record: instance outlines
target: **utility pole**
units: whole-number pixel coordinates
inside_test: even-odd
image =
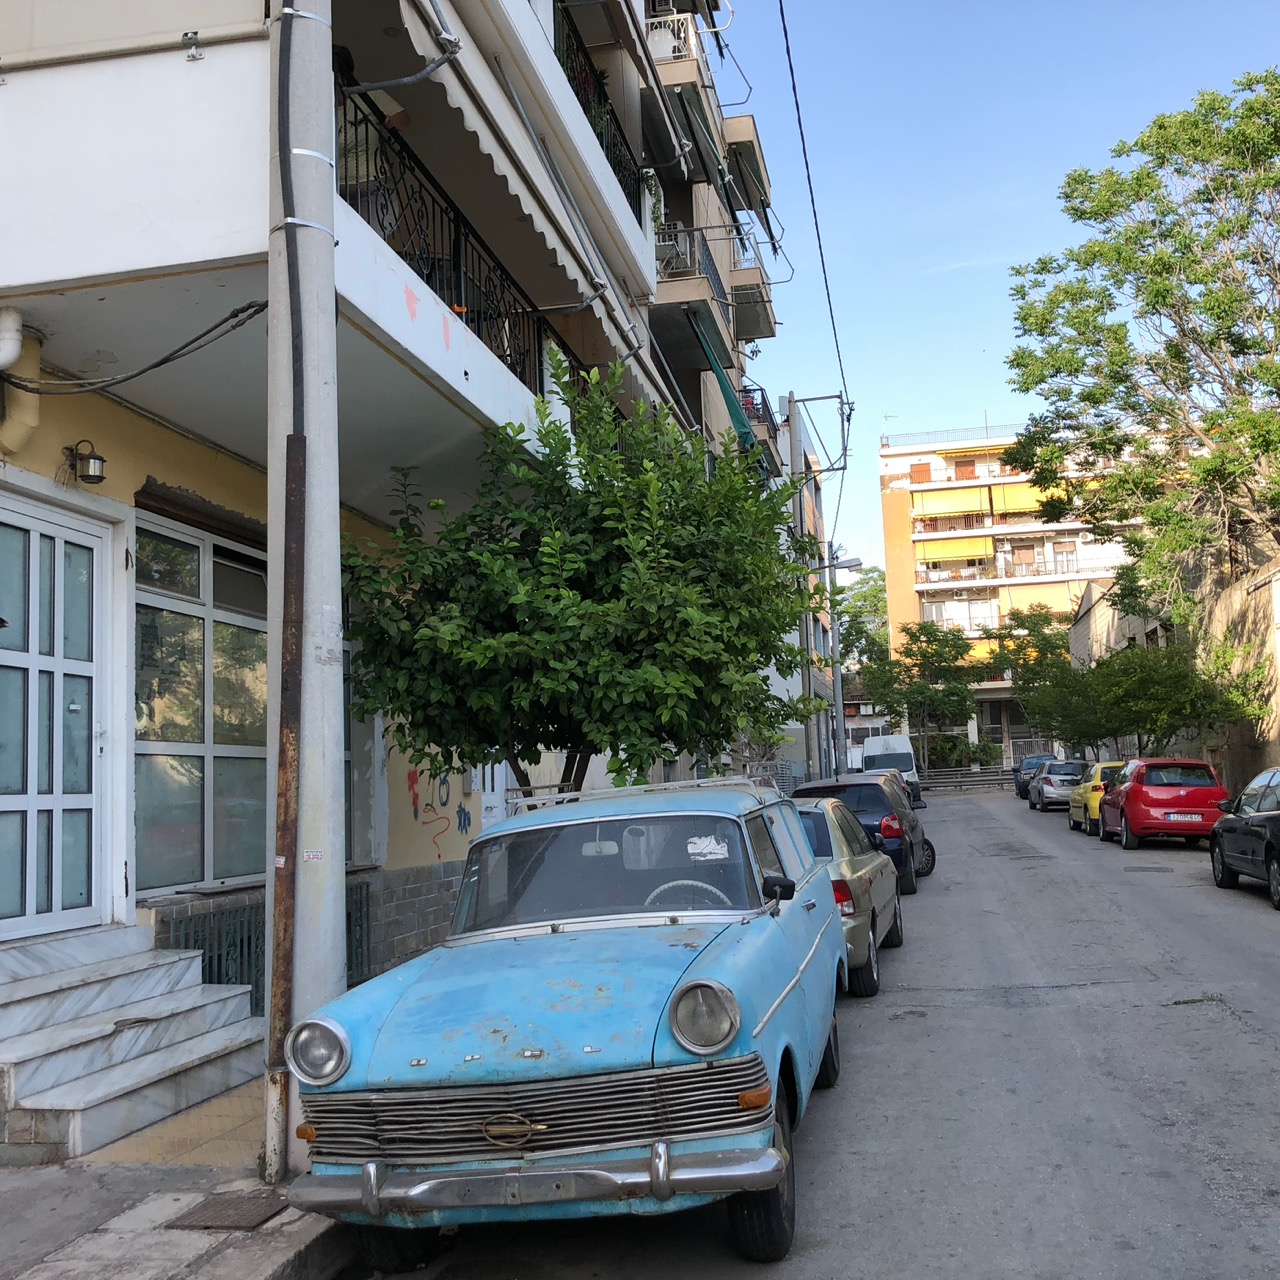
[[[793,517],[795,530],[802,537],[805,533],[804,499],[807,486],[807,467],[804,455],[799,406],[793,392],[789,392],[787,421],[789,426],[790,468],[793,477],[800,477],[804,482],[793,499]],[[800,621],[800,644],[805,656],[801,671],[801,692],[807,698],[812,696],[812,618],[807,609]],[[807,780],[816,777],[817,752],[814,745],[815,733],[814,717],[804,721],[805,764]]]
[[[848,755],[845,739],[844,707],[839,614],[834,602],[835,588],[835,572],[840,569],[857,570],[862,568],[862,561],[859,557],[836,561],[834,542],[829,540],[827,550],[827,576],[828,594],[832,602],[830,609],[832,642],[834,719],[836,770],[837,775],[848,768]]]
[[[266,880],[272,928],[268,976],[266,1175],[274,1183],[304,1162],[304,1148],[291,1138],[298,1101],[283,1058],[283,1043],[291,1024],[346,989],[342,645],[334,259],[334,84],[332,70],[331,0],[312,0],[302,11],[271,0],[271,161],[267,418],[269,615],[268,630],[269,779],[275,803],[273,875]]]

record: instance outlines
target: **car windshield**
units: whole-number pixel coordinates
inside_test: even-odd
[[[1145,786],[1173,786],[1185,788],[1215,787],[1219,785],[1208,765],[1192,764],[1163,764],[1148,766],[1146,771]]]
[[[1048,765],[1046,773],[1056,776],[1080,776],[1082,772],[1082,766],[1074,762],[1061,762]]]
[[[830,860],[832,854],[830,835],[825,816],[821,810],[801,810],[799,814],[811,847],[816,857]]]
[[[908,752],[894,752],[877,755],[868,754],[864,753],[863,766],[866,771],[878,769],[897,769],[905,773],[912,771],[915,767],[912,755]]]
[[[831,797],[839,799],[853,812],[879,815],[891,813],[893,806],[885,787],[869,783],[858,785],[834,784],[827,786],[811,786],[796,790],[793,794],[796,799],[816,797]]]
[[[536,827],[482,840],[472,848],[464,870],[453,928],[454,935],[510,926],[659,911],[742,910],[760,905],[738,822],[733,819],[706,815],[660,815]]]

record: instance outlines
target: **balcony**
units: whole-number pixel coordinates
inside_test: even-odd
[[[339,194],[447,307],[532,393],[543,393],[542,322],[533,304],[396,131],[386,128],[381,110],[365,95],[350,96],[338,120]]]
[[[603,80],[562,0],[557,0],[554,9],[554,45],[557,58],[574,93],[639,224],[644,227],[644,186],[640,167],[607,94]]]
[[[776,337],[777,325],[771,297],[771,284],[755,234],[736,228],[726,228],[732,248],[732,265],[730,276],[735,312],[735,329],[738,340],[745,342]]]
[[[917,518],[913,523],[913,533],[917,535],[929,535],[1007,527],[1013,525],[1038,525],[1044,522],[1038,510],[1021,512],[974,513],[961,515]],[[1079,524],[1078,522],[1062,522],[1062,527],[1073,527]]]
[[[779,425],[769,398],[764,389],[753,385],[744,385],[739,391],[739,401],[765,456],[771,474],[777,477],[783,473],[784,468],[779,439]]]
[[[957,583],[984,582],[1049,577],[1069,577],[1080,573],[1076,555],[1059,555],[1050,560],[1031,563],[1014,563],[1005,558],[995,561],[987,561],[980,564],[938,568],[916,567],[915,583],[931,586],[943,586]]]
[[[721,185],[725,121],[703,45],[702,34],[695,15],[674,13],[648,18],[647,25],[648,44],[673,113],[692,143],[692,149],[687,158],[693,180]]]
[[[707,370],[709,366],[690,322],[695,321],[723,369],[733,367],[735,333],[732,304],[711,243],[704,229],[667,224],[657,230],[656,242],[658,297],[649,317],[653,333],[674,368]]]
[[[771,184],[754,116],[746,114],[726,117],[724,121],[724,134],[729,168],[734,180],[735,208],[738,212],[749,213],[765,219],[771,203]]]

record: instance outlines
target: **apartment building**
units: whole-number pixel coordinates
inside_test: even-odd
[[[1101,543],[1079,522],[1045,523],[1038,512],[1042,496],[1027,478],[1002,462],[1003,451],[1016,440],[1018,426],[995,426],[975,429],[886,435],[881,438],[880,473],[891,645],[898,642],[904,622],[931,621],[961,629],[972,639],[974,656],[985,657],[991,648],[981,640],[982,629],[1006,623],[1011,610],[1044,604],[1069,624],[1090,579],[1110,578],[1125,557],[1116,543]],[[979,714],[969,733],[1000,744],[1007,764],[1043,746],[1028,726],[1006,678],[995,678],[978,684]]]
[[[39,196],[0,203],[0,359],[36,395],[6,384],[0,424],[0,985],[0,1126],[9,1162],[75,1155],[261,1072],[265,881],[274,812],[271,591],[277,583],[278,516],[268,514],[267,319],[272,147],[271,36],[281,5],[248,0],[77,6],[74,26],[60,6],[17,0],[0,9],[0,129],[17,150],[63,159],[40,168]],[[763,391],[744,381],[747,344],[772,333],[771,290],[757,245],[770,208],[768,177],[753,119],[723,114],[712,74],[719,0],[687,0],[647,13],[641,0],[368,0],[333,4],[333,145],[299,151],[298,162],[330,169],[335,294],[338,487],[329,522],[354,535],[379,536],[392,519],[391,467],[414,466],[426,498],[466,503],[486,425],[533,422],[554,347],[577,369],[625,360],[628,397],[673,403],[689,429],[761,442],[779,471],[778,427]],[[502,769],[430,778],[382,745],[380,725],[349,719],[342,742],[307,746],[340,752],[349,981],[358,981],[436,942],[446,929],[467,843],[504,805]],[[57,1090],[29,1096],[54,1052],[63,1054]]]

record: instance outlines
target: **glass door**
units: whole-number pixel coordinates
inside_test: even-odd
[[[104,918],[99,767],[106,701],[100,675],[103,539],[91,530],[65,525],[8,502],[0,511],[0,939],[97,924]]]

